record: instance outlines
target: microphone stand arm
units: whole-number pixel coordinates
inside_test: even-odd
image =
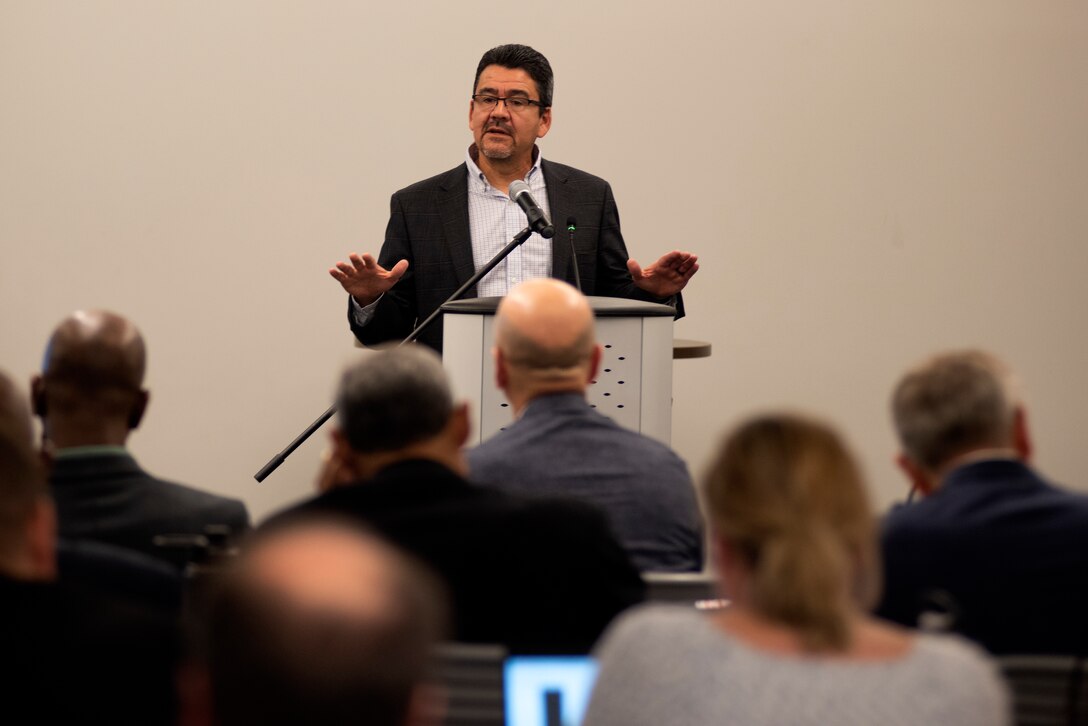
[[[333,404],[286,447],[266,463],[253,477],[260,483],[279,467],[294,451],[335,414],[337,405]],[[524,243],[533,232],[532,227],[525,227],[509,243],[453,293],[447,299],[443,304],[459,299],[519,246]],[[414,341],[441,313],[441,304],[401,341],[398,346]]]

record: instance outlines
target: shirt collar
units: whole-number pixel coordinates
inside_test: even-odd
[[[476,191],[490,193],[494,190],[479,167],[477,161],[479,157],[478,146],[474,143],[468,147],[466,154],[466,163],[469,179]],[[542,155],[538,145],[533,146],[533,163],[524,180],[532,186],[532,182],[539,172]]]
[[[78,446],[59,449],[53,452],[54,459],[62,459],[80,457],[97,457],[108,456],[127,455],[128,453],[126,448],[122,446],[106,445],[91,445],[87,446]]]

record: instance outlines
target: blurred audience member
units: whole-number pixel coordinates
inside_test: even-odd
[[[892,412],[902,451],[898,462],[922,500],[893,510],[885,520],[883,541],[886,587],[879,614],[897,622],[950,628],[982,644],[994,653],[1088,654],[1088,497],[1053,486],[1030,467],[1032,444],[1025,409],[1009,369],[992,355],[978,351],[943,353],[915,367],[900,380],[892,399]]]
[[[1,672],[8,716],[43,723],[173,724],[175,645],[172,624],[142,611],[55,583],[55,517],[40,459],[32,444],[29,408],[5,374],[0,373],[0,649],[5,664]]]
[[[346,522],[324,518],[303,518],[263,531],[246,546],[241,556],[221,573],[210,597],[200,650],[207,680],[204,688],[187,687],[183,723],[211,722],[222,726],[345,726],[364,723],[376,726],[411,726],[440,723],[441,703],[436,688],[428,683],[433,646],[443,637],[445,596],[432,578],[387,545]]]
[[[974,645],[951,636],[915,635],[865,615],[878,592],[876,542],[865,487],[855,463],[837,435],[825,425],[789,415],[774,415],[750,420],[728,437],[704,484],[717,569],[732,605],[709,616],[690,608],[649,607],[624,616],[610,631],[599,650],[601,670],[584,725],[738,724],[882,724],[973,724],[991,726],[1008,722],[1007,695],[994,668]]]
[[[585,297],[573,287],[555,279],[538,279],[515,286],[499,305],[495,326],[495,379],[512,406],[517,420],[467,454],[473,481],[524,493],[571,496],[601,507],[635,565],[643,571],[690,571],[702,568],[703,537],[694,489],[686,465],[670,448],[657,441],[623,427],[597,411],[586,400],[586,388],[598,375],[602,350],[595,337],[593,314]]]
[[[63,321],[54,332],[47,347],[42,374],[32,380],[33,407],[43,423],[46,447],[52,458],[50,484],[57,509],[61,536],[69,540],[88,539],[133,549],[183,566],[190,553],[186,547],[171,549],[155,545],[156,535],[181,535],[191,540],[203,535],[208,525],[223,525],[238,533],[248,527],[248,515],[243,502],[158,479],[144,471],[125,448],[129,433],[139,425],[149,401],[149,392],[142,388],[145,368],[145,344],[139,331],[126,318],[104,311],[77,312]]]
[[[371,354],[343,374],[337,397],[338,425],[333,432],[333,453],[323,480],[336,486],[283,516],[312,511],[336,512],[359,519],[436,570],[446,581],[453,599],[455,639],[468,642],[505,644],[512,652],[586,652],[615,614],[643,598],[643,584],[597,509],[578,501],[528,499],[468,483],[462,448],[469,430],[467,406],[454,403],[444,369],[434,352],[413,346]]]

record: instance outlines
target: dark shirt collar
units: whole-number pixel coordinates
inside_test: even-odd
[[[1020,459],[1014,458],[992,458],[970,461],[952,470],[943,480],[941,488],[981,483],[991,485],[995,482],[1030,481],[1036,481],[1037,477],[1028,465]]]

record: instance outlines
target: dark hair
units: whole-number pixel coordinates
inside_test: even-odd
[[[539,52],[528,46],[516,44],[506,44],[491,49],[482,56],[476,71],[472,92],[475,93],[481,74],[486,67],[494,65],[512,69],[521,69],[527,72],[536,84],[541,103],[545,109],[551,107],[554,87],[554,76],[549,61]]]
[[[337,396],[337,404],[340,427],[352,449],[360,453],[391,452],[431,438],[439,434],[449,421],[453,408],[453,400],[445,371],[437,354],[416,345],[377,352],[346,370],[342,377]]]

